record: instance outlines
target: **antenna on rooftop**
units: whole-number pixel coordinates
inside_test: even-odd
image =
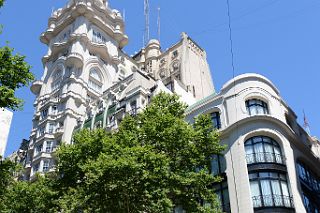
[[[158,17],[157,21],[158,29],[158,40],[161,44],[160,40],[161,42],[161,22],[160,11],[160,7],[158,7]]]
[[[123,17],[124,22],[126,18],[126,12],[124,8],[123,11],[123,16],[122,14]]]
[[[144,45],[147,45],[148,40],[149,42],[150,36],[149,20],[149,0],[144,0],[144,9],[145,23],[144,38],[143,37],[144,41]]]
[[[306,132],[310,135],[311,135],[311,133],[309,123],[306,116],[305,112],[303,109],[304,118],[304,122],[303,126]]]
[[[53,14],[55,9],[56,8],[52,7],[51,13],[51,17]]]

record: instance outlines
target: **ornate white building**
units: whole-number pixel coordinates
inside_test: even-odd
[[[198,114],[211,114],[213,123],[221,132],[222,143],[228,145],[224,157],[216,155],[212,165],[212,174],[221,174],[224,178],[223,182],[214,186],[221,199],[225,211],[237,213],[264,212],[319,212],[320,208],[320,154],[319,141],[311,137],[297,124],[295,114],[281,98],[278,90],[268,79],[256,74],[248,74],[239,76],[225,84],[220,92],[215,92],[205,51],[183,32],[180,41],[165,51],[161,50],[160,43],[156,40],[152,40],[132,58],[121,50],[129,42],[125,33],[123,20],[119,11],[110,9],[106,0],[70,0],[65,7],[54,12],[49,20],[48,28],[41,36],[41,41],[48,46],[48,53],[43,57],[44,73],[41,79],[33,83],[31,90],[36,96],[32,130],[26,163],[26,179],[34,180],[36,172],[44,173],[54,169],[55,162],[52,154],[60,143],[71,143],[72,134],[82,128],[104,128],[108,130],[115,129],[126,114],[137,114],[149,103],[150,98],[161,91],[178,94],[189,106],[186,113],[186,119],[191,123]]]
[[[83,126],[88,127],[101,126],[109,128],[116,128],[118,124],[126,113],[135,113],[147,105],[151,96],[160,91],[174,92],[180,95],[184,101],[190,104],[210,94],[214,89],[205,51],[183,32],[180,41],[164,52],[161,51],[160,44],[157,40],[151,40],[136,56],[130,57],[121,50],[128,42],[128,38],[125,34],[123,19],[118,11],[110,9],[106,0],[70,0],[65,7],[54,12],[48,22],[48,28],[41,36],[41,41],[48,46],[48,52],[43,58],[44,72],[42,78],[34,82],[30,89],[37,96],[34,103],[35,111],[33,119],[33,127],[30,138],[30,143],[26,168],[27,174],[27,179],[33,179],[36,172],[46,172],[53,168],[55,163],[50,155],[61,142],[70,143],[74,129]],[[95,118],[93,122],[89,124],[90,118]]]

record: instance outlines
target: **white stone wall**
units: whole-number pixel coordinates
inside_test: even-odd
[[[8,137],[11,125],[11,124],[13,113],[5,109],[0,108],[0,156],[4,157],[5,152],[7,144]]]

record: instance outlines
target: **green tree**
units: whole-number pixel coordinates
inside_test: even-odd
[[[5,47],[0,47],[0,108],[8,108],[12,110],[16,110],[21,109],[23,104],[23,100],[15,96],[15,91],[20,88],[28,85],[34,78],[33,74],[29,71],[31,67],[25,62],[25,57],[18,54],[14,54],[14,49],[7,46],[3,46]],[[0,7],[3,7],[4,0],[0,0]]]
[[[44,213],[55,212],[55,201],[57,200],[56,193],[53,188],[54,181],[48,178],[41,177],[39,176],[37,181],[32,183],[23,181],[16,181],[9,185],[5,194],[0,200],[0,209],[1,207],[0,213],[18,213],[22,212],[27,213]]]
[[[12,174],[16,171],[17,167],[17,165],[9,160],[1,160],[0,158],[0,199],[1,201],[1,197],[4,195],[7,190],[7,186],[8,186],[13,183],[14,179]]]
[[[221,179],[212,175],[210,169],[211,155],[220,153],[224,147],[220,145],[218,132],[214,131],[209,117],[200,115],[192,126],[184,120],[185,105],[178,101],[178,97],[162,93],[152,99],[152,103],[140,114],[135,117],[127,116],[122,122],[118,130],[112,134],[100,129],[94,131],[84,130],[74,135],[74,145],[62,145],[57,153],[58,163],[58,178],[56,186],[59,192],[58,204],[63,212],[116,212],[150,212],[154,213],[171,212],[175,206],[182,206],[188,212],[220,212],[219,204],[212,188],[213,184]]]

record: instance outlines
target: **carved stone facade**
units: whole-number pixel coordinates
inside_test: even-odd
[[[117,10],[110,9],[106,0],[70,0],[65,7],[54,11],[48,22],[48,28],[40,37],[41,41],[48,46],[48,52],[43,58],[44,72],[42,78],[32,83],[31,90],[36,96],[34,104],[35,109],[26,166],[26,177],[32,181],[36,173],[44,173],[55,169],[55,161],[52,157],[52,154],[60,143],[71,143],[73,132],[80,128],[87,127],[103,127],[109,129],[116,128],[121,119],[128,113],[136,113],[144,108],[148,104],[151,97],[160,91],[179,94],[184,102],[191,104],[214,92],[211,76],[205,52],[184,33],[180,41],[163,53],[160,47],[160,43],[156,40],[152,40],[134,57],[129,56],[121,50],[129,42],[125,32],[123,19]]]

